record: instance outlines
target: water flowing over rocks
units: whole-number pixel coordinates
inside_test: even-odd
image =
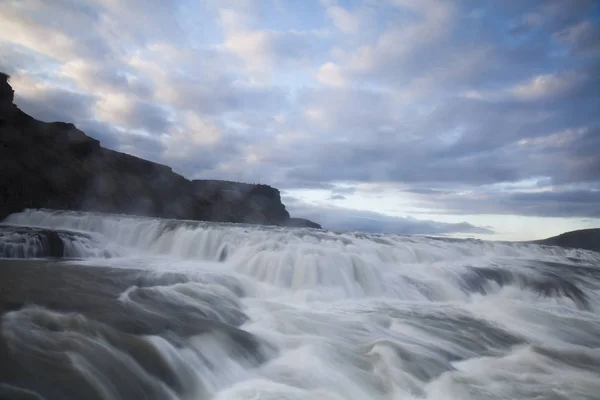
[[[0,259],[0,397],[55,400],[82,398],[93,400],[145,398],[150,399],[210,399],[379,400],[414,399],[434,400],[527,399],[598,399],[600,382],[600,252],[531,244],[341,232],[299,228],[163,219],[91,212],[29,209],[9,215],[0,226],[7,243],[20,245],[22,259]],[[38,258],[46,237],[56,234],[65,246],[74,241],[76,253],[65,258]]]

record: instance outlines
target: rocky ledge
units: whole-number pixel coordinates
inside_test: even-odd
[[[317,223],[291,217],[281,201],[279,190],[270,186],[211,180],[189,180],[176,173],[169,167],[101,147],[100,143],[76,128],[73,124],[61,122],[45,123],[26,114],[14,104],[14,92],[9,83],[9,76],[0,72],[0,221],[12,213],[21,211],[26,208],[43,208],[106,212],[168,218],[321,228]]]

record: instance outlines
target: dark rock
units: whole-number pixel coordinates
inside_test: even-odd
[[[290,217],[281,200],[279,191],[269,186],[221,181],[202,180],[190,181],[172,171],[170,167],[100,147],[99,141],[89,137],[70,123],[59,122],[47,123],[39,121],[24,113],[13,104],[14,94],[6,74],[0,74],[0,221],[12,213],[28,208],[62,209],[116,213],[179,219],[278,225],[288,225]]]
[[[10,85],[8,81],[9,81],[9,77],[7,74],[0,72],[0,103],[5,104],[12,104],[14,99],[14,91]]]
[[[304,227],[311,228],[322,229],[321,225],[312,221],[306,219],[300,218],[289,218],[285,225],[291,227]]]
[[[211,204],[210,220],[216,221],[239,222],[254,224],[259,223],[275,225],[284,225],[290,218],[289,214],[282,203],[279,190],[266,185],[258,184],[249,184],[226,181],[208,180],[192,180],[195,197]]]
[[[0,72],[0,126],[4,125],[6,119],[13,115],[16,108],[13,103],[14,97],[14,92],[8,81],[9,81],[9,77],[7,74]]]
[[[0,225],[0,257],[5,258],[21,258],[44,257],[62,258],[66,255],[64,239],[71,240],[77,237],[85,237],[85,234],[65,231],[28,227],[5,225]]]
[[[552,246],[557,246],[571,248],[576,248],[600,252],[600,228],[594,229],[586,229],[573,231],[564,233],[557,236],[541,240],[530,242],[536,244]]]
[[[48,253],[50,257],[59,257],[57,258],[63,257],[65,251],[64,244],[57,232],[49,230],[44,230],[42,233],[42,242],[45,249],[47,249]]]

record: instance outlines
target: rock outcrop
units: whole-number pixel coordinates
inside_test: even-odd
[[[72,257],[77,257],[79,254],[72,254],[66,244],[75,242],[84,240],[91,243],[91,237],[85,233],[18,226],[14,226],[3,224],[0,227],[0,258],[34,258],[49,257],[53,258]]]
[[[0,72],[0,106],[5,105],[12,107],[14,98],[14,91],[10,85],[8,81],[9,77],[7,74]]]
[[[290,215],[282,203],[279,191],[267,185],[257,184],[249,184],[226,181],[210,180],[193,180],[192,185],[195,197],[211,204],[211,216],[214,221],[237,222],[259,224],[263,221],[271,221],[285,226],[290,219]]]
[[[541,240],[533,241],[532,243],[543,245],[564,247],[571,248],[576,248],[600,252],[600,228],[594,229],[586,229],[567,232],[556,236]]]
[[[101,147],[99,142],[76,128],[73,124],[61,122],[46,123],[37,120],[20,110],[13,102],[14,92],[8,81],[8,75],[0,73],[0,221],[10,214],[28,208],[44,208],[107,212],[167,218],[277,225],[299,225],[291,219],[281,200],[279,190],[266,185],[254,185],[221,181],[191,181],[172,171],[170,167]],[[304,226],[316,227],[319,225],[307,222]]]
[[[301,218],[291,218],[287,221],[286,226],[293,227],[306,227],[311,228],[322,229],[321,225],[307,219]]]

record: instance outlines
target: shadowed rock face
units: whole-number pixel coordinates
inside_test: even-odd
[[[13,104],[14,92],[8,81],[8,75],[0,73],[0,221],[10,214],[28,208],[66,209],[118,213],[167,218],[279,225],[286,225],[291,218],[281,201],[279,191],[266,185],[253,185],[221,181],[190,181],[172,171],[169,167],[101,147],[98,141],[86,135],[72,124],[62,122],[44,123],[24,113]]]
[[[578,248],[600,252],[600,228],[596,229],[590,229],[578,230],[564,233],[557,236],[532,242],[532,243],[544,245]]]
[[[312,221],[306,219],[300,218],[291,218],[287,221],[286,226],[295,227],[306,227],[311,228],[322,229],[321,225]]]
[[[22,227],[0,226],[0,257],[5,258],[53,257],[63,257],[65,252],[64,244],[58,232],[51,230]]]
[[[0,72],[0,104],[5,103],[5,104],[12,105],[14,98],[14,92],[12,88],[8,82],[8,75],[4,73]]]
[[[22,259],[27,258],[77,258],[95,256],[109,257],[114,254],[107,250],[102,241],[89,234],[82,232],[10,225],[2,223],[0,227],[0,258]]]

